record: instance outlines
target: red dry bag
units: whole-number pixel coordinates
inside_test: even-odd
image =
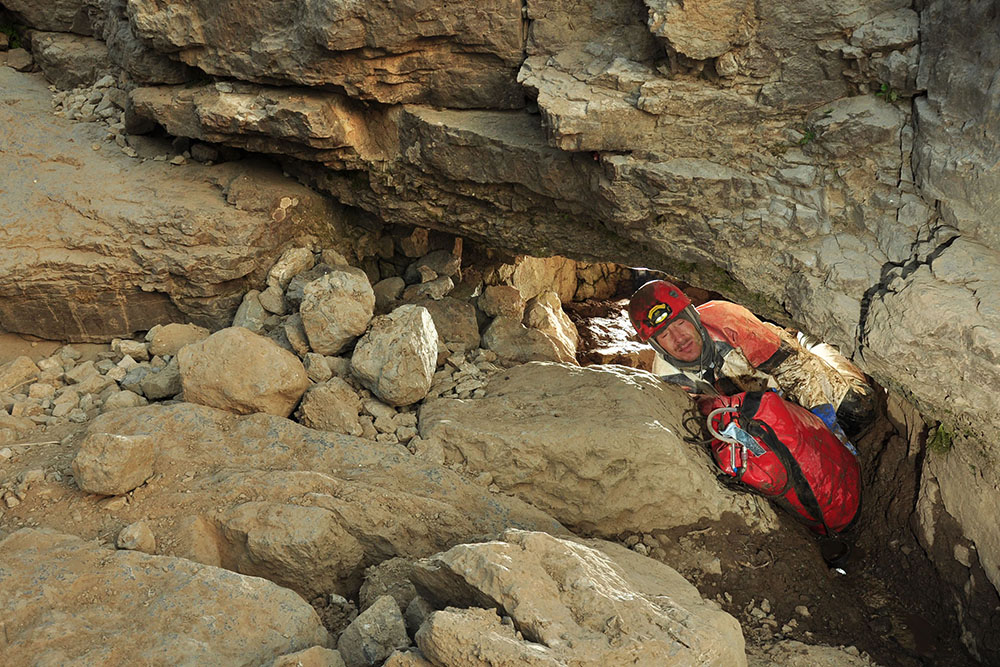
[[[785,400],[772,391],[757,391],[715,398],[710,408],[709,425],[715,436],[710,446],[716,462],[723,471],[764,496],[778,503],[817,533],[831,535],[844,531],[853,523],[860,509],[861,485],[860,467],[856,457],[826,426],[819,418],[806,409]]]

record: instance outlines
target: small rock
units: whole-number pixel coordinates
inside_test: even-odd
[[[282,288],[275,284],[268,286],[259,296],[259,302],[264,309],[271,313],[282,315],[287,311]]]
[[[186,163],[186,159],[181,155],[177,155],[169,161],[170,164],[175,165],[182,165]]]
[[[116,546],[121,549],[141,551],[150,554],[154,554],[156,550],[156,543],[154,534],[147,524],[143,521],[138,521],[124,528],[117,537]]]
[[[806,606],[800,605],[795,607],[795,613],[796,613],[803,617],[810,617],[810,611]]]
[[[103,433],[94,433],[86,437],[72,463],[76,483],[83,491],[104,495],[118,495],[126,493],[141,485],[153,475],[154,446],[152,437],[146,436],[125,436]],[[73,419],[72,412],[69,419]]]
[[[207,329],[194,324],[186,324],[173,323],[160,327],[154,327],[155,331],[151,329],[152,337],[147,334],[150,354],[162,356],[167,355],[176,355],[179,350],[186,345],[198,342],[208,337],[211,332]]]
[[[404,614],[404,618],[407,629],[411,634],[415,633],[427,618],[434,610],[433,606],[426,600],[419,596],[415,596],[407,606]]]
[[[316,353],[308,352],[303,359],[303,363],[308,377],[314,382],[320,383],[325,382],[333,376],[332,372],[325,356]]]
[[[0,463],[11,459],[13,455],[12,451],[9,447],[5,447],[0,450]]]
[[[397,603],[392,596],[384,595],[379,598],[350,624],[339,639],[337,647],[347,667],[365,667],[381,664],[397,649],[406,648],[410,643],[406,630],[405,623]]]
[[[271,663],[270,667],[344,667],[345,663],[338,651],[319,646],[278,657]]]
[[[34,62],[31,54],[22,48],[8,50],[7,59],[7,65],[12,68],[18,71],[27,71],[33,66]]]

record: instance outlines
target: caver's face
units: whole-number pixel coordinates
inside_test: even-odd
[[[683,362],[692,362],[698,359],[702,351],[702,339],[694,325],[686,319],[677,318],[655,336],[656,341],[669,355]]]

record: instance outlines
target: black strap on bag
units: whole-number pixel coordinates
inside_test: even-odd
[[[760,408],[763,392],[747,393],[738,413],[742,423],[746,425],[745,430],[753,436],[761,439],[775,454],[784,466],[798,498],[804,507],[823,527],[827,535],[834,534],[826,523],[818,501],[798,462],[784,443],[780,441],[773,429],[765,422],[754,417]]]

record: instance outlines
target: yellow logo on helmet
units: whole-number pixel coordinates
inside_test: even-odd
[[[648,321],[654,326],[659,325],[671,316],[672,310],[667,304],[661,303],[657,303],[651,307],[647,315]]]

